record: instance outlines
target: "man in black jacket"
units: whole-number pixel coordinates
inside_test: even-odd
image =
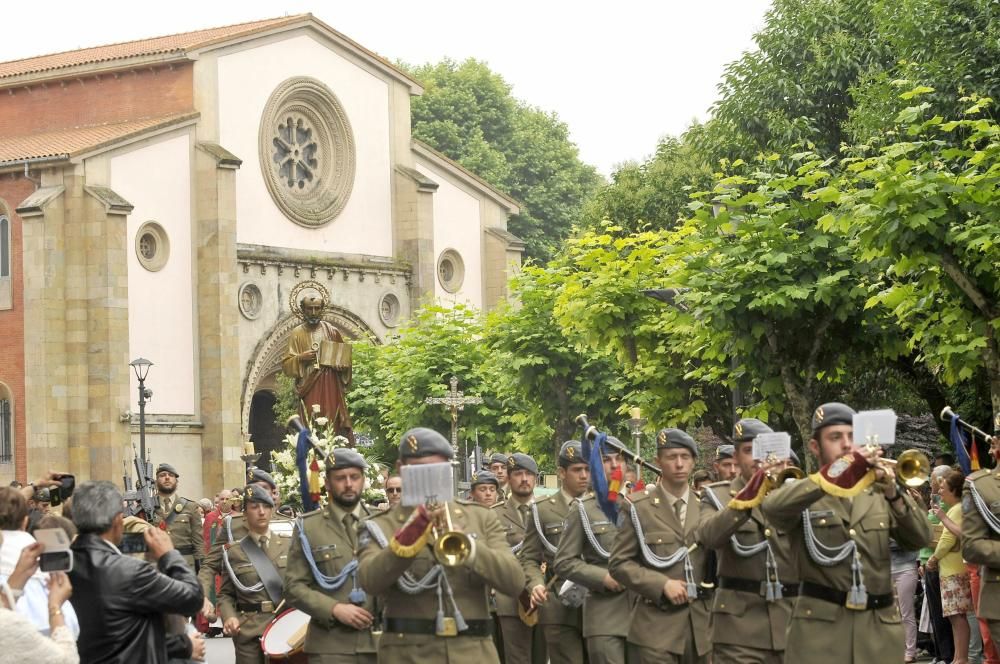
[[[93,664],[131,664],[137,662],[152,664],[167,664],[164,628],[164,613],[194,614],[201,609],[204,597],[194,572],[173,547],[169,537],[162,530],[151,528],[143,533],[150,557],[158,563],[156,568],[143,561],[122,555],[117,547],[123,536],[122,496],[112,483],[103,481],[83,483],[74,494],[73,516],[80,534],[73,544],[74,564],[70,576],[74,589],[72,604],[80,619],[81,630],[78,645],[81,660]]]

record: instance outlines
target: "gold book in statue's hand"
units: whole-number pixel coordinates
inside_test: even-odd
[[[336,369],[344,369],[352,367],[352,348],[351,344],[324,340],[320,342],[320,346],[318,352],[318,361],[321,366],[330,367]]]

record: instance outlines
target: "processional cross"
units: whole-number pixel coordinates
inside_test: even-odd
[[[444,397],[425,397],[425,403],[431,405],[443,405],[450,409],[451,417],[451,443],[456,461],[459,457],[458,442],[458,412],[464,410],[465,405],[481,404],[484,400],[479,396],[465,396],[463,392],[458,390],[458,377],[453,375],[450,380],[450,390]]]

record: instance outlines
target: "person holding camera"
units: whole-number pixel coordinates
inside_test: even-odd
[[[119,549],[124,533],[123,496],[111,482],[91,481],[81,485],[74,496],[73,515],[80,534],[73,544],[74,564],[69,576],[75,590],[71,601],[81,619],[81,631],[78,647],[82,660],[90,664],[129,664],[137,662],[164,664],[168,661],[165,639],[164,614],[192,615],[201,609],[204,597],[194,572],[174,548],[169,536],[159,528],[147,528],[143,534],[150,559],[156,562],[156,567],[121,553]]]
[[[73,633],[66,625],[61,608],[71,595],[72,586],[64,573],[58,572],[51,574],[48,581],[48,628],[51,636],[42,635],[29,620],[14,610],[16,605],[15,593],[22,590],[36,572],[42,552],[42,544],[34,543],[22,549],[18,562],[7,582],[0,583],[0,653],[15,653],[19,659],[57,664],[76,664],[80,661]],[[4,540],[0,536],[0,547]]]

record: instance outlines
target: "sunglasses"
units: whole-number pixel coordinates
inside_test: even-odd
[[[386,493],[388,494],[392,494],[401,493],[403,489],[399,488],[386,488]]]

